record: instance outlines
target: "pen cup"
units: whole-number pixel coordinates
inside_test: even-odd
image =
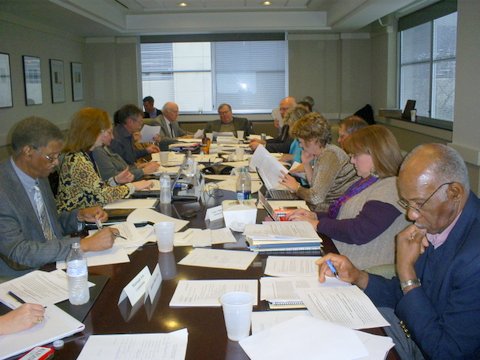
[[[157,241],[158,249],[159,251],[164,253],[173,251],[174,229],[174,222],[159,222],[154,225],[154,229]]]
[[[251,316],[253,308],[253,303],[254,299],[253,295],[247,292],[227,292],[219,299],[222,305],[224,316],[228,339],[235,341],[241,340],[249,336],[251,323]]]

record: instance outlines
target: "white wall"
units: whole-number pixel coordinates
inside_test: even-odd
[[[58,32],[45,25],[41,26],[0,14],[0,52],[8,53],[10,57],[13,103],[13,108],[0,108],[0,146],[5,145],[7,140],[7,135],[14,124],[25,117],[35,115],[47,118],[64,130],[69,126],[70,118],[73,113],[85,105],[84,101],[72,102],[72,96],[70,62],[77,62],[84,63],[84,40]],[[43,105],[26,106],[25,99],[22,55],[29,55],[41,58],[41,74],[43,98]],[[53,104],[51,97],[49,59],[56,59],[63,60],[64,66],[65,90],[66,102]]]

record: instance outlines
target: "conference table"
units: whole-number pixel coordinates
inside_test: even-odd
[[[179,280],[214,279],[259,279],[263,274],[267,256],[259,254],[246,271],[186,266],[176,264],[191,251],[192,247],[175,247],[172,253],[159,253],[156,244],[148,243],[131,254],[129,263],[90,267],[89,274],[90,278],[100,277],[108,279],[84,320],[85,330],[65,340],[64,348],[55,351],[55,359],[75,359],[80,353],[90,334],[125,334],[148,333],[167,333],[184,328],[188,328],[188,341],[186,359],[225,359],[232,360],[249,359],[246,354],[237,342],[228,340],[221,307],[172,308],[168,306]],[[146,265],[152,273],[158,263],[163,280],[154,301],[144,303],[141,299],[133,308],[127,301],[117,304],[123,289]],[[204,217],[206,209],[200,202],[178,202],[157,207],[159,211],[175,217],[195,213],[195,217],[190,219],[189,227],[206,228]],[[214,248],[240,249],[248,251],[241,235],[237,233],[237,244],[213,245]],[[323,236],[324,242],[324,252],[336,251],[331,240]],[[254,311],[271,311],[265,301],[259,301],[258,306],[254,306]],[[368,329],[368,332],[379,335],[384,335],[382,328]],[[391,350],[386,359],[399,359],[395,351]],[[257,221],[261,221],[265,216],[265,212],[259,209]],[[214,200],[219,204],[234,193]],[[319,347],[319,357],[322,352]]]

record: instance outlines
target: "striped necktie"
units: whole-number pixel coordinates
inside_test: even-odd
[[[34,188],[35,191],[34,196],[34,200],[37,210],[37,214],[45,237],[48,241],[55,239],[54,231],[49,220],[49,218],[41,192],[37,184]]]
[[[172,139],[173,138],[175,138],[175,134],[172,123],[169,123],[169,125]]]

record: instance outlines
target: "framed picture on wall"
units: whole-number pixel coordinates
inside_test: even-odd
[[[65,102],[65,91],[64,68],[64,64],[62,60],[50,59],[50,76],[52,96],[52,103],[60,103]]]
[[[38,105],[43,103],[42,87],[41,76],[41,63],[39,57],[27,56],[23,56],[23,64],[24,74],[25,90],[26,106],[34,105]]]
[[[11,81],[11,73],[10,69],[9,56],[8,54],[0,53],[0,108],[9,107],[13,106],[12,94]]]
[[[79,101],[83,100],[84,96],[83,95],[83,77],[82,64],[80,63],[72,62],[71,65],[71,69],[72,91],[72,97],[73,101]]]

